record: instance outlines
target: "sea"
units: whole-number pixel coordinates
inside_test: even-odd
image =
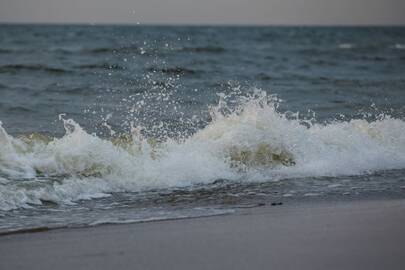
[[[310,201],[324,200],[331,201],[382,198],[405,198],[405,27],[303,27],[249,26],[162,26],[140,25],[18,25],[1,24],[0,32],[0,234],[68,227],[92,226],[109,223],[124,223],[230,214],[245,208],[267,205],[278,207]]]

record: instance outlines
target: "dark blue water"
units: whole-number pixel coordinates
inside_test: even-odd
[[[254,86],[278,95],[286,101],[282,109],[303,112],[313,110],[320,120],[332,119],[341,114],[352,116],[374,103],[380,110],[393,110],[394,115],[403,116],[405,99],[403,92],[405,84],[405,28],[325,28],[283,27],[188,27],[120,26],[20,26],[2,25],[0,29],[0,86],[1,92],[0,109],[1,119],[10,133],[31,132],[62,132],[60,125],[54,123],[59,113],[65,113],[91,130],[101,122],[99,111],[114,112],[115,128],[124,128],[124,120],[129,104],[118,105],[125,97],[151,90],[151,88],[173,90],[181,105],[187,108],[183,113],[190,114],[206,111],[207,104],[215,103],[217,99],[216,93],[238,85],[246,88]],[[94,116],[82,113],[89,108],[98,112]]]
[[[350,196],[359,197],[376,196],[403,197],[405,181],[405,27],[224,27],[0,25],[0,197],[0,231],[45,226],[82,225],[223,213],[238,205],[318,196],[326,198]],[[64,218],[65,211],[71,211],[71,221]]]

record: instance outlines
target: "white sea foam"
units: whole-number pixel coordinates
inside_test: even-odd
[[[353,44],[347,43],[342,43],[341,45],[340,43],[338,47],[341,49],[351,49],[355,46]]]
[[[404,50],[405,48],[405,44],[395,44],[394,48],[397,49]]]
[[[221,113],[226,105],[221,97],[220,104],[212,109],[212,122],[188,138],[177,141],[172,139],[159,143],[143,138],[135,128],[125,140],[108,140],[89,134],[71,119],[62,119],[66,132],[62,138],[47,139],[39,136],[21,138],[10,136],[0,124],[0,207],[3,211],[49,201],[57,203],[73,203],[78,200],[104,197],[113,192],[128,191],[138,191],[156,188],[181,187],[212,182],[218,179],[227,179],[237,181],[269,181],[292,177],[354,175],[384,169],[397,169],[405,167],[405,121],[387,116],[372,122],[365,120],[338,121],[327,124],[311,124],[298,119],[291,119],[277,111],[277,102],[263,92],[257,91],[252,97],[246,98],[230,113]],[[287,155],[289,162],[279,161]],[[40,179],[49,179],[44,182]]]

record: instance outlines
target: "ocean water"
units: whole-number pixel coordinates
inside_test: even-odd
[[[30,25],[0,25],[0,232],[71,226],[88,226],[106,223],[120,223],[232,213],[241,207],[296,202],[312,198],[331,200],[340,198],[405,197],[405,28],[395,27],[230,27]]]

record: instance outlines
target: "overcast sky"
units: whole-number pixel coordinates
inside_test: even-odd
[[[323,25],[327,24],[344,25],[359,25],[370,24],[374,25],[387,24],[398,24],[405,25],[405,0],[0,0],[0,22],[35,22],[68,23],[135,23],[148,24],[152,23],[165,24],[272,24],[291,25],[310,24]]]

